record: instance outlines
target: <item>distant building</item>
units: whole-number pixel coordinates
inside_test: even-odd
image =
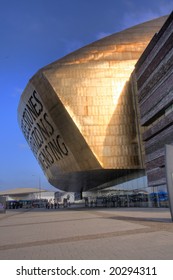
[[[6,198],[7,207],[8,206],[12,206],[6,208],[10,208],[23,207],[28,208],[32,206],[32,203],[34,207],[45,206],[47,201],[52,200],[54,200],[54,196],[55,192],[51,191],[41,190],[34,188],[16,188],[18,189],[14,189],[2,191],[0,193],[0,197],[2,197]]]

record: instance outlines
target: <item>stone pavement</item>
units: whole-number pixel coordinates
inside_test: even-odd
[[[173,224],[171,220],[169,209],[135,208],[73,208],[69,209],[62,209],[50,210],[46,209],[16,210],[7,210],[6,214],[0,214],[0,260],[31,260],[35,259],[40,260],[98,260],[102,259],[127,260],[158,260],[173,259]]]

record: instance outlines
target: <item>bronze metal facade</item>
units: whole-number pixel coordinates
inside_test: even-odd
[[[82,191],[106,185],[110,186],[112,180],[118,182],[134,176],[140,171],[144,170],[142,150],[142,146],[134,93],[134,84],[129,79],[135,64],[154,34],[158,31],[167,17],[163,17],[158,19],[141,24],[102,39],[82,48],[47,66],[40,70],[32,77],[22,95],[18,110],[18,118],[21,129],[26,139],[49,181],[54,186],[67,191]]]

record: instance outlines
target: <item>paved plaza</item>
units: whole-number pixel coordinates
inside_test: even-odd
[[[7,210],[6,214],[0,214],[0,260],[35,260],[81,260],[88,259],[93,260],[106,259],[122,260],[124,259],[131,260],[138,259],[152,260],[154,259],[158,260],[173,259],[173,225],[170,214],[169,209],[164,208],[160,209],[146,208],[81,208],[61,209],[52,210],[44,209],[31,209]]]

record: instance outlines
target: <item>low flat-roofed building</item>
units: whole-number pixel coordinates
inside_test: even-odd
[[[11,208],[7,205],[11,206],[10,205],[14,206],[15,209],[17,205],[19,207],[28,206],[28,207],[32,206],[32,204],[36,206],[45,206],[47,201],[54,200],[54,196],[55,192],[53,191],[48,191],[43,189],[35,188],[14,188],[16,189],[12,189],[1,191],[0,192],[0,197],[2,197],[6,198],[7,208]]]

